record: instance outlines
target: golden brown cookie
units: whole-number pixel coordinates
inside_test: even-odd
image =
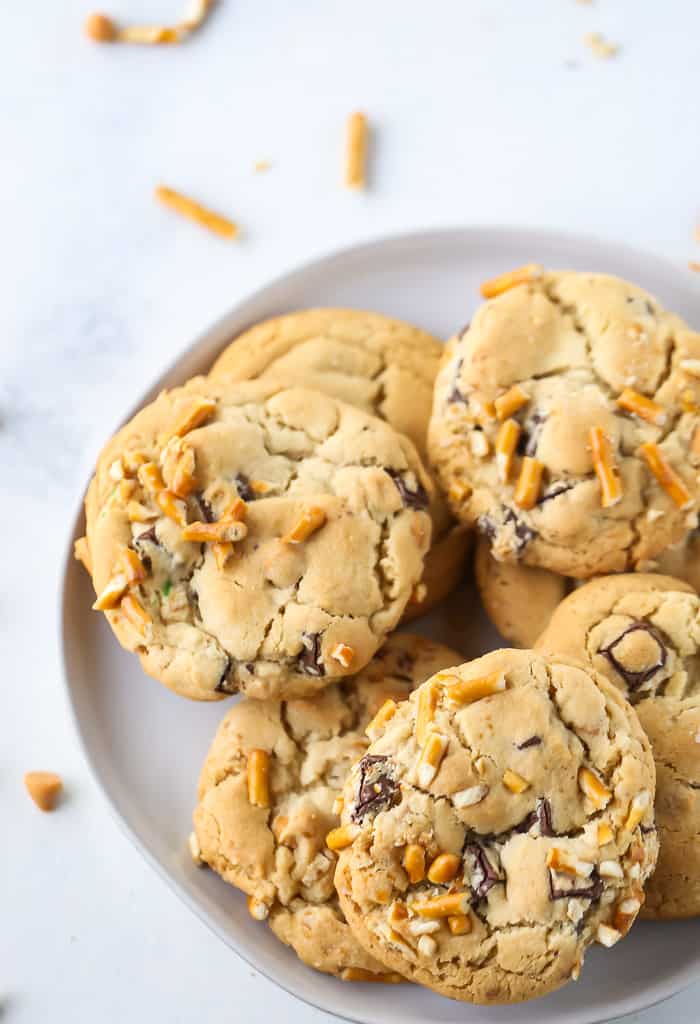
[[[415,635],[395,633],[359,676],[328,688],[314,699],[297,699],[285,703],[244,700],[236,705],[221,723],[202,771],[194,820],[202,858],[227,881],[247,893],[249,909],[255,918],[268,919],[274,933],[312,967],[351,980],[362,980],[362,971],[382,976],[386,969],[364,951],[354,938],[340,910],[333,883],[336,856],[326,848],[326,835],[339,824],[337,800],[351,764],[366,751],[369,741],[364,729],[387,700],[400,701],[433,672],[461,659],[454,651]],[[265,784],[254,783],[258,775]]]
[[[413,444],[382,421],[320,393],[267,382],[240,382],[195,378],[185,386],[160,395],[113,438],[102,453],[86,501],[88,546],[99,611],[103,610],[122,645],[138,654],[145,670],[183,696],[211,701],[239,690],[258,698],[307,695],[363,668],[396,624],[421,577],[432,526],[427,510],[432,489]]]

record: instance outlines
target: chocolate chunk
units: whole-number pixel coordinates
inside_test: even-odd
[[[514,524],[513,528],[516,539],[516,555],[521,555],[525,548],[531,541],[537,537],[537,533],[529,527],[510,509],[506,509],[504,517],[504,525]]]
[[[523,750],[535,746],[542,744],[542,739],[539,735],[534,735],[520,743],[515,745],[517,750]]]
[[[212,508],[208,501],[207,502],[201,493],[196,495],[197,504],[198,503],[203,521],[209,523],[213,523],[215,519],[214,513]]]
[[[429,504],[429,499],[425,490],[418,480],[416,490],[410,490],[400,472],[392,469],[385,469],[385,471],[393,480],[402,500],[403,505],[408,508],[412,508],[416,510],[423,510],[427,508]]]
[[[407,674],[411,678],[411,674],[415,666],[415,658],[409,651],[401,651],[398,655],[396,661],[399,670]]]
[[[232,694],[237,692],[237,687],[234,681],[229,678],[229,674],[232,666],[232,659],[227,655],[227,662],[215,689],[217,692],[221,693]]]
[[[537,824],[540,836],[552,836],[556,835],[552,827],[551,812],[551,807],[546,797],[538,800],[535,810],[529,814],[516,826],[511,830],[516,833],[528,833]]]
[[[653,833],[657,831],[655,826],[650,826],[640,825],[640,832],[643,834],[648,834]]]
[[[490,541],[495,540],[497,533],[497,526],[494,520],[488,516],[484,515],[479,517],[476,523],[477,530]]]
[[[235,482],[239,497],[246,502],[254,501],[256,499],[256,495],[250,486],[249,479],[246,475],[240,473],[235,476]]]
[[[138,554],[147,572],[151,574],[152,568],[152,558],[148,553],[149,545],[153,545],[156,547],[162,547],[156,534],[155,525],[139,535],[133,540],[132,545]]]
[[[398,804],[401,799],[400,787],[394,775],[394,769],[388,757],[379,755],[365,755],[359,763],[360,779],[356,801],[351,817],[354,822],[361,823],[368,814],[376,814]]]
[[[160,546],[159,541],[157,537],[155,525],[137,536],[134,541],[134,544],[151,543]]]
[[[325,668],[321,656],[320,634],[302,633],[302,640],[304,647],[298,658],[297,663],[301,673],[309,676],[322,677],[325,675]]]
[[[537,453],[537,448],[542,430],[542,428],[547,418],[545,414],[535,410],[525,421],[522,426],[517,448],[518,454],[530,457],[535,457]]]
[[[486,897],[491,888],[503,881],[499,874],[490,861],[484,849],[479,843],[467,840],[463,849],[463,857],[465,861],[465,875],[468,879],[473,901],[478,902]]]
[[[578,887],[574,886],[568,889],[559,888],[554,886],[553,874],[550,869],[549,878],[550,900],[574,898],[584,898],[596,903],[599,900],[603,890],[603,885],[602,881],[595,871],[591,876],[591,885]]]
[[[638,621],[628,627],[611,643],[606,648],[602,648],[598,651],[606,657],[617,672],[625,681],[629,689],[634,691],[650,679],[665,666],[667,659],[667,649],[659,633],[655,628],[644,622]],[[630,671],[616,658],[615,649],[626,636],[638,631],[642,631],[651,635],[658,645],[659,652],[657,660],[653,665],[646,669],[636,672]]]
[[[575,482],[562,481],[560,482],[555,482],[545,489],[537,501],[537,505],[541,505],[556,498],[574,488]]]

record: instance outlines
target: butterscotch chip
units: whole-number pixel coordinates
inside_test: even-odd
[[[25,786],[31,798],[40,809],[45,812],[53,811],[57,804],[63,785],[61,777],[54,773],[43,771],[27,772],[24,777]]]
[[[350,821],[340,825],[339,791],[352,763],[364,754],[369,743],[364,731],[380,706],[406,697],[413,687],[433,671],[462,660],[456,652],[413,635],[395,633],[369,665],[352,679],[329,687],[312,700],[301,699],[284,702],[243,700],[223,720],[202,771],[194,820],[200,857],[228,882],[244,891],[257,920],[267,919],[277,937],[293,948],[304,962],[321,971],[360,981],[367,971],[377,981],[386,969],[356,942],[340,910],[333,882],[337,854],[351,844],[360,827]],[[378,807],[386,795],[380,776],[367,772],[364,797]],[[250,768],[263,750],[267,752],[264,800],[258,800],[257,768]],[[411,871],[425,873],[425,856],[413,852],[408,859]],[[436,867],[447,878],[449,864]],[[256,799],[250,800],[252,775]]]
[[[351,770],[343,791],[342,826],[354,825],[353,842],[340,849],[335,881],[342,909],[361,946],[391,969],[450,998],[484,1004],[517,1002],[543,995],[566,983],[603,927],[629,930],[641,906],[637,894],[655,866],[658,849],[650,798],[655,771],[648,743],[633,709],[608,680],[571,658],[504,649],[432,677],[399,706],[381,734]],[[430,740],[421,749],[415,734],[424,690],[438,693],[430,734],[441,736],[442,756],[431,779],[421,774]],[[451,675],[465,688],[473,681],[505,679],[506,687],[466,704],[451,702],[441,677]],[[602,813],[580,790],[578,778],[585,773],[609,796],[605,813],[614,833],[602,851],[597,837]],[[427,877],[410,867],[415,847],[431,851]],[[486,761],[483,776],[476,771],[475,751]]]

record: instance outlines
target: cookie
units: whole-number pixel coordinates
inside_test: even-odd
[[[653,823],[654,767],[647,739],[632,708],[606,679],[566,658],[505,649],[436,675],[400,706],[351,773],[345,786],[336,885],[344,914],[361,945],[386,966],[450,998],[484,1004],[516,1002],[540,996],[578,976],[586,949],[594,940],[611,946],[629,930],[642,903],[644,883],[656,861],[657,843]]]
[[[659,863],[647,886],[643,915],[652,918],[692,917],[700,914],[700,598],[684,582],[661,576],[638,574],[603,578],[589,583],[569,596],[555,612],[538,646],[582,657],[629,697],[651,742],[657,772],[656,819],[660,843]]]
[[[532,647],[547,625],[553,612],[573,586],[573,580],[547,570],[516,563],[499,562],[493,557],[488,540],[479,536],[475,548],[474,569],[476,581],[482,603],[489,618],[500,634],[508,643],[518,647],[528,648]]]
[[[497,559],[521,562],[578,578],[639,568],[665,548],[680,541],[697,522],[700,457],[700,336],[643,290],[622,280],[597,273],[550,273],[506,291],[480,308],[469,328],[454,340],[437,379],[429,436],[430,459],[458,517],[487,535]]]
[[[277,378],[288,383],[315,389],[382,419],[411,439],[427,464],[426,436],[435,377],[444,346],[428,333],[402,321],[375,313],[346,309],[323,308],[296,312],[262,322],[239,335],[220,355],[210,373],[215,377],[227,376],[237,380]],[[433,524],[433,543],[426,560],[422,586],[403,617],[405,622],[432,609],[462,581],[471,533],[456,525],[438,488],[429,507]]]
[[[487,539],[482,537],[477,540],[474,565],[476,580],[482,603],[491,621],[502,636],[511,644],[518,647],[533,647],[547,626],[552,615],[561,602],[580,582],[550,571],[517,563],[498,562],[493,556]],[[648,564],[648,570],[685,581],[698,591],[700,587],[700,531],[695,530],[680,543],[664,551]]]
[[[313,700],[301,699],[284,702],[242,700],[222,721],[203,768],[199,786],[199,803],[193,815],[202,858],[228,882],[248,893],[250,913],[261,919],[267,918],[275,934],[294,949],[304,962],[320,971],[364,981],[364,972],[384,976],[387,970],[357,944],[340,910],[333,884],[335,857],[326,847],[326,835],[339,825],[336,801],[351,764],[365,752],[369,741],[364,731],[386,700],[403,700],[412,689],[434,672],[460,659],[455,652],[417,636],[395,633],[359,676],[331,686]],[[252,770],[257,765],[266,781],[262,789],[251,790]]]
[[[264,382],[236,382],[199,378],[160,396],[112,438],[102,454],[86,500],[88,547],[98,599],[95,608],[103,610],[122,645],[138,653],[145,670],[183,696],[211,701],[239,690],[256,698],[304,696],[362,668],[396,625],[421,576],[432,527],[426,510],[432,486],[410,441],[383,422],[321,393]]]

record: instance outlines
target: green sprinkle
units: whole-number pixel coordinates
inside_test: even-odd
[[[171,591],[172,587],[172,581],[169,579],[165,581],[162,587],[162,594],[166,597],[168,597]]]

